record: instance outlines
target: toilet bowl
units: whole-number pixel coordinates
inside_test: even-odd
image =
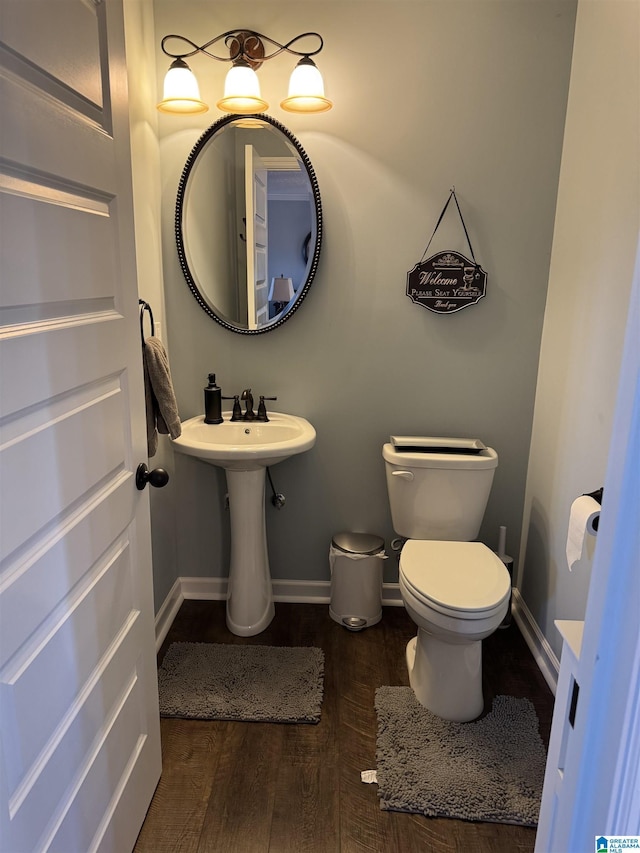
[[[498,460],[496,452],[476,439],[394,436],[383,447],[390,507],[394,530],[407,539],[401,552],[399,567],[399,586],[405,608],[418,628],[417,636],[408,643],[406,655],[410,684],[419,702],[437,715],[452,721],[465,722],[477,718],[483,712],[482,675],[482,640],[499,627],[509,607],[511,578],[503,562],[487,547],[476,539],[484,514]]]
[[[482,640],[496,630],[507,611],[510,593],[510,577],[502,561],[483,543],[428,540],[409,540],[404,545],[400,559],[399,585],[405,609],[418,627],[418,634],[407,645],[406,657],[410,684],[419,702],[437,715],[452,721],[465,722],[477,718],[483,711],[482,674]]]

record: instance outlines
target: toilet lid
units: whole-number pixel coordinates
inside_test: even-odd
[[[508,571],[498,556],[482,543],[426,540],[408,540],[402,549],[400,561],[400,571],[406,584],[416,597],[428,604],[456,612],[487,611],[495,609],[510,593],[511,580]]]

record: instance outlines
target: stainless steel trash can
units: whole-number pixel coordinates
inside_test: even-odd
[[[330,550],[331,590],[330,617],[335,621],[352,631],[359,631],[380,621],[382,614],[382,586],[383,564],[386,555],[384,551],[384,539],[374,534],[347,532],[340,532],[333,537]]]

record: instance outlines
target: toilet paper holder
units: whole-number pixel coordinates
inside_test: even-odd
[[[586,493],[582,496],[587,496],[593,498],[598,504],[602,505],[603,495],[604,489],[602,487],[590,493]],[[599,517],[593,520],[593,528],[596,532],[598,529],[599,521]]]

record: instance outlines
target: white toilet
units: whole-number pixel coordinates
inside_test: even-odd
[[[483,712],[482,673],[482,640],[498,628],[508,609],[511,583],[509,572],[498,556],[482,543],[474,541],[480,528],[498,461],[497,453],[477,440],[393,436],[383,449],[393,526],[398,535],[407,539],[400,555],[399,584],[405,608],[418,627],[418,635],[409,642],[406,653],[410,684],[419,702],[442,718],[463,723],[477,718]]]

